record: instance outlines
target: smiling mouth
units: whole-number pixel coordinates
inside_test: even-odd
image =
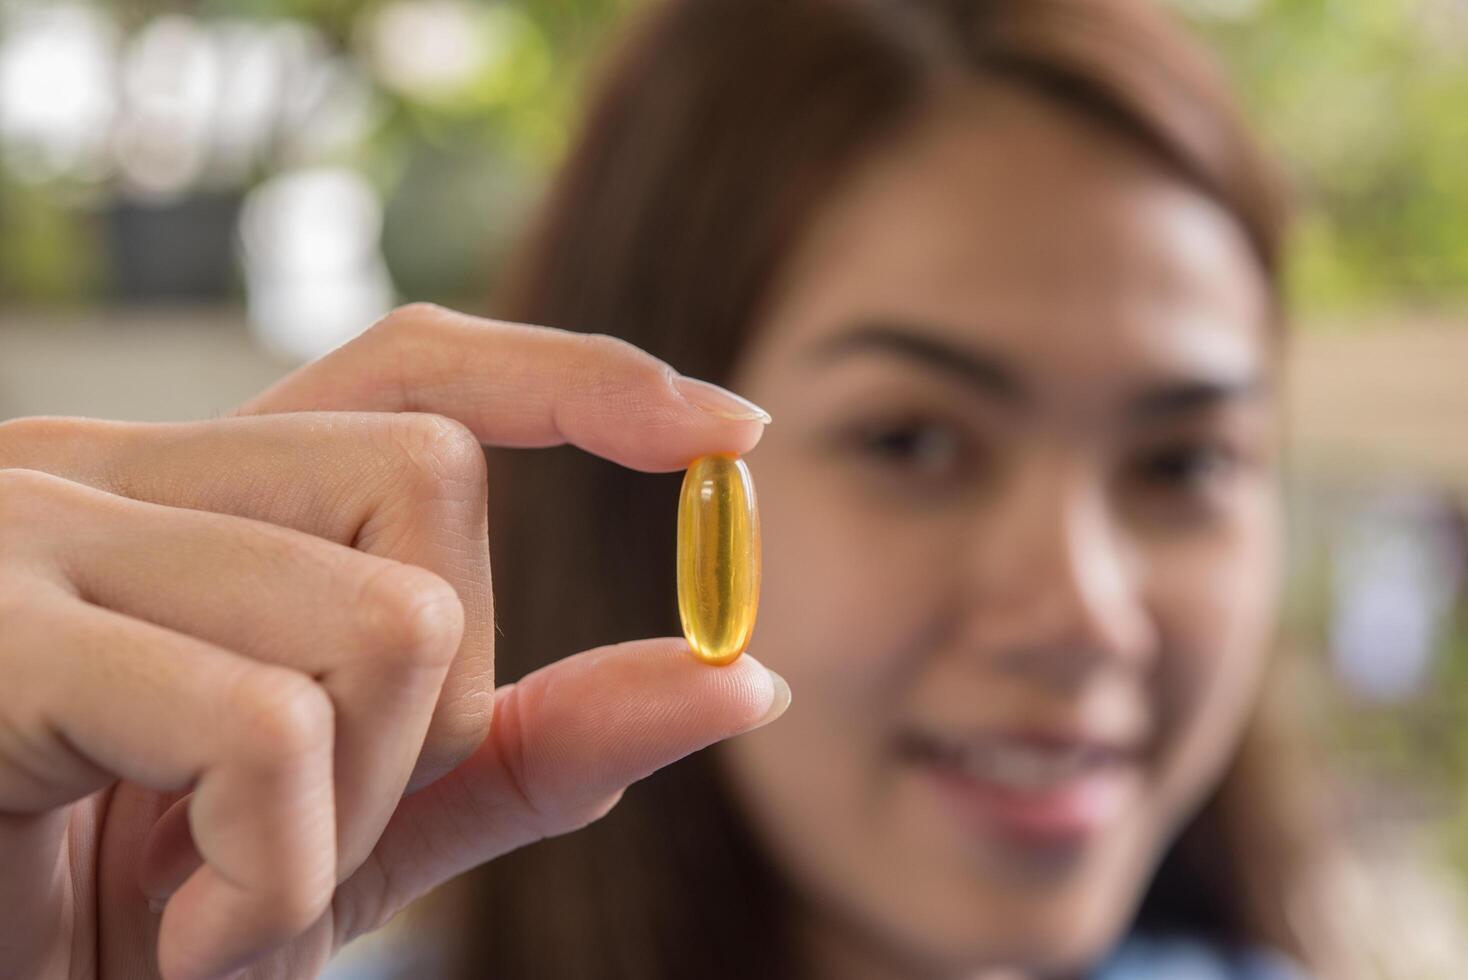
[[[961,736],[909,731],[898,739],[899,757],[926,774],[945,808],[966,834],[1026,847],[1078,847],[1095,838],[1119,814],[1137,790],[1144,762],[1138,748],[1081,737],[1027,734],[989,733]]]
[[[1097,770],[1137,761],[1137,752],[1089,740],[1060,737],[990,734],[966,737],[953,737],[909,731],[899,739],[900,751],[907,759],[960,773],[1018,792],[1043,792]]]

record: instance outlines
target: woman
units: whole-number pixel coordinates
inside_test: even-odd
[[[1073,975],[1116,953],[1116,974],[1181,975],[1200,956],[1228,975],[1276,976],[1275,953],[1310,962],[1309,839],[1285,794],[1284,765],[1253,712],[1274,628],[1279,565],[1277,481],[1282,205],[1275,183],[1210,65],[1148,5],[1090,0],[706,1],[658,4],[611,65],[507,297],[508,317],[615,335],[751,397],[776,419],[748,460],[762,500],[766,590],[752,649],[794,688],[794,707],[781,723],[684,761],[635,788],[608,817],[581,834],[529,848],[478,872],[465,976],[860,978]],[[636,475],[568,451],[493,459],[492,551],[514,571],[498,581],[501,669],[515,676],[602,637],[648,636],[672,630],[674,478]]]
[[[1250,750],[1278,573],[1275,479],[1279,209],[1268,178],[1206,66],[1144,7],[1117,1],[673,0],[657,7],[613,71],[516,280],[514,316],[633,341],[498,323],[412,306],[251,402],[237,417],[174,427],[25,419],[0,428],[0,976],[312,977],[337,950],[442,881],[543,838],[592,827],[491,863],[456,917],[466,975],[507,977],[1060,976],[1175,956],[1257,974],[1269,949],[1317,966],[1301,931],[1303,840],[1292,838]],[[480,444],[523,449],[564,443],[635,470],[668,474],[704,452],[748,453],[763,499],[767,582],[753,653],[722,669],[696,663],[672,635],[672,478],[636,477],[569,452],[495,453],[486,472]],[[628,785],[699,748],[765,726],[625,794]],[[762,409],[668,366],[739,387],[776,414],[768,435]],[[491,604],[487,537],[494,536],[499,593]]]

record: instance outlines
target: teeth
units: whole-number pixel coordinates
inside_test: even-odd
[[[1095,744],[1048,745],[998,737],[989,738],[955,739],[912,733],[901,742],[903,753],[915,761],[967,775],[977,780],[1018,792],[1045,792],[1117,762],[1123,762],[1112,751]]]
[[[1031,791],[1045,790],[1078,776],[1095,761],[1085,749],[1076,747],[1061,750],[1009,744],[990,744],[966,747],[960,755],[958,768],[976,778],[1018,790]]]

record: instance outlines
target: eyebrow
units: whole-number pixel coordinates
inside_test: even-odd
[[[869,322],[826,339],[807,351],[807,360],[814,364],[824,364],[865,352],[887,353],[915,362],[949,376],[1000,401],[1018,406],[1033,402],[1033,393],[1014,368],[1001,357],[952,344],[912,326],[888,322]]]
[[[1262,378],[1253,375],[1244,378],[1221,380],[1188,380],[1163,383],[1147,387],[1129,401],[1123,412],[1131,421],[1150,422],[1183,415],[1200,413],[1224,404],[1253,400],[1265,394],[1266,386]]]
[[[807,350],[805,360],[813,364],[826,364],[863,353],[889,354],[941,373],[993,399],[1017,408],[1030,407],[1037,401],[1033,387],[1026,382],[1019,370],[1002,356],[950,342],[917,325],[891,321],[869,321],[825,339]],[[1185,377],[1144,383],[1126,399],[1120,413],[1127,421],[1147,423],[1204,412],[1220,405],[1257,398],[1268,390],[1264,378],[1251,373],[1236,377]]]

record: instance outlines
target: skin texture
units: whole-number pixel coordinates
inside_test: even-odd
[[[1099,958],[1122,930],[1163,847],[1218,777],[1249,711],[1273,628],[1279,563],[1273,344],[1265,285],[1239,230],[1222,210],[1094,123],[1035,97],[994,85],[950,90],[914,129],[877,152],[837,188],[790,265],[734,384],[779,419],[749,458],[762,503],[766,584],[754,645],[799,694],[785,722],[717,749],[758,831],[805,899],[804,933],[825,976],[849,978],[1068,975]],[[1091,834],[1061,846],[1022,837],[1000,821],[960,821],[937,793],[931,773],[896,748],[909,729],[1000,737],[1071,731],[1122,741],[1137,753],[1111,784],[1114,804]],[[985,360],[965,371],[949,351]]]
[[[180,425],[133,425],[74,419],[25,419],[0,424],[0,847],[0,977],[314,977],[335,951],[449,877],[531,841],[576,829],[608,812],[628,784],[692,751],[774,719],[790,701],[786,685],[750,657],[718,671],[698,663],[680,638],[638,641],[582,652],[496,690],[483,443],[524,447],[569,444],[646,471],[679,469],[703,453],[748,451],[764,428],[756,412],[619,340],[471,318],[429,306],[402,308],[351,344],[288,378],[232,418]]]

